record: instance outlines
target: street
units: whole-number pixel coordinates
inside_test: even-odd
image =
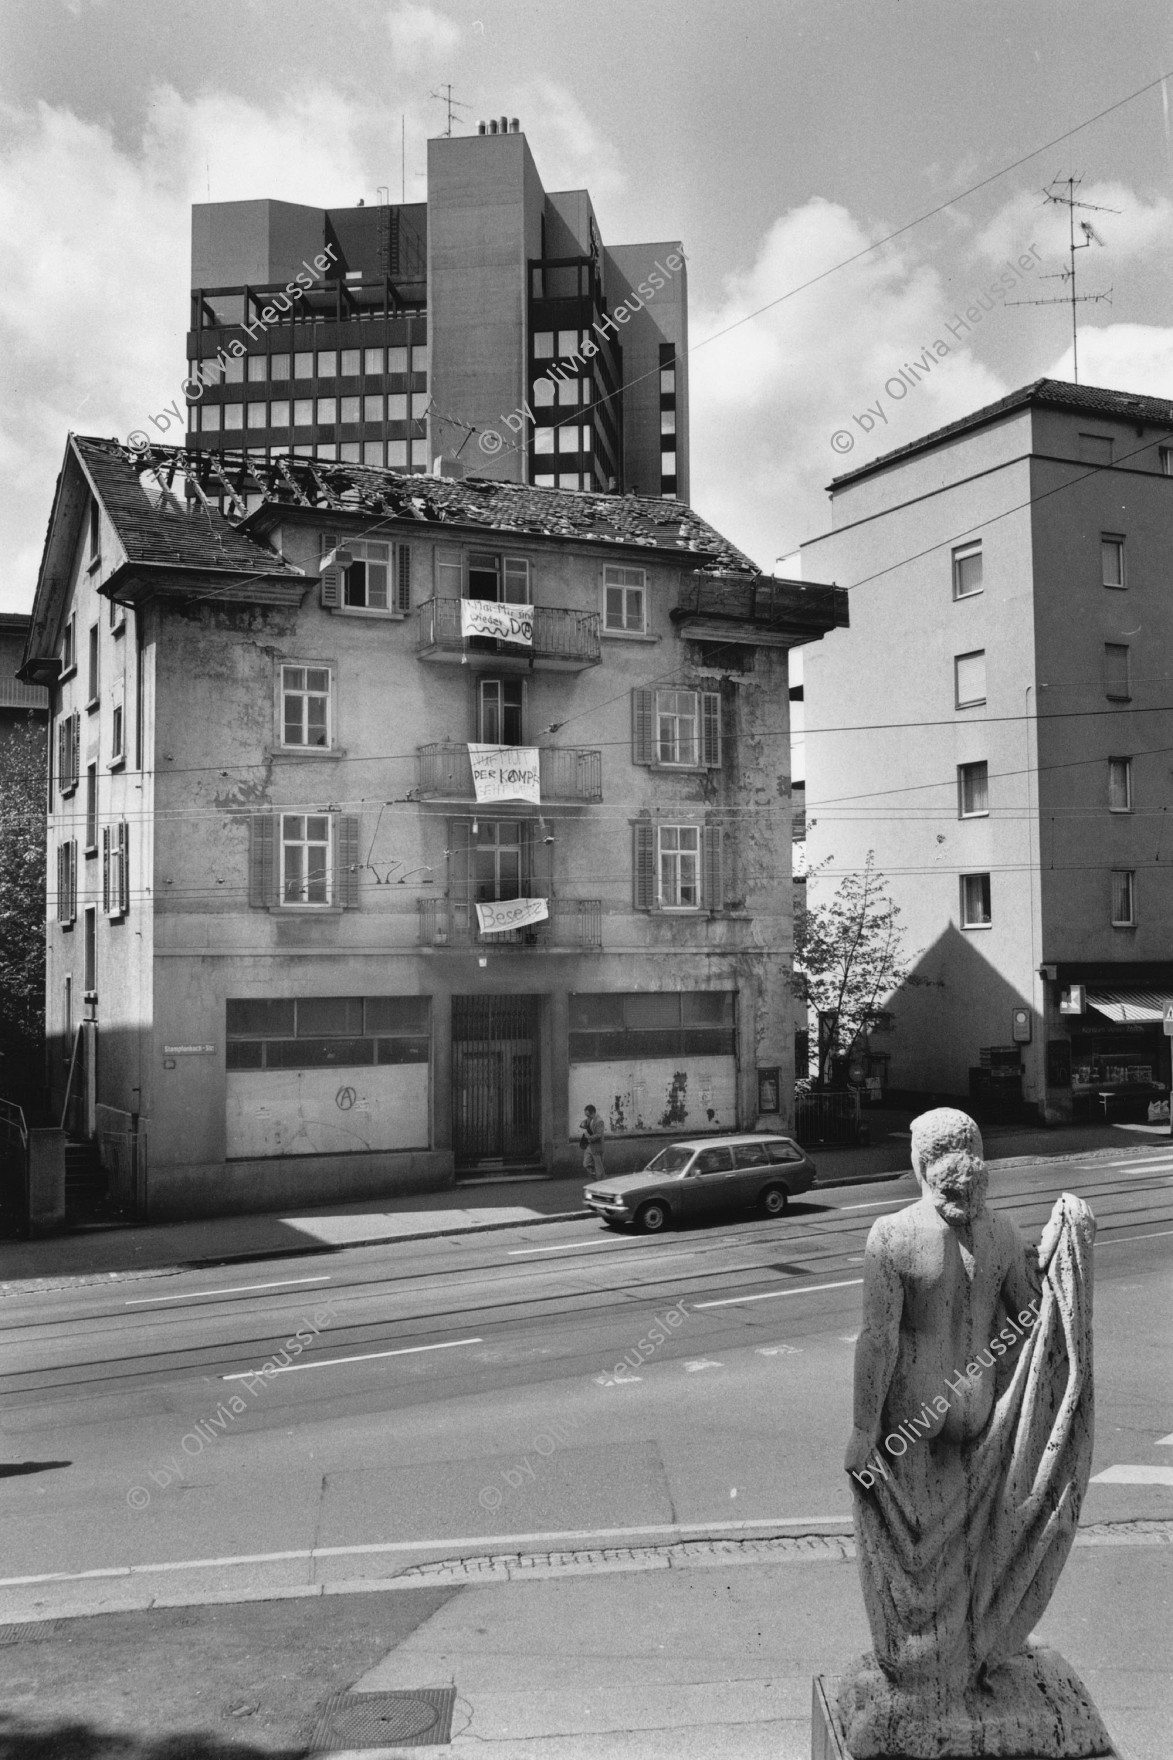
[[[813,1194],[782,1219],[696,1227],[647,1241],[582,1221],[154,1276],[8,1296],[3,1308],[3,1576],[0,1609],[7,1620],[91,1610],[389,1577],[424,1560],[709,1537],[845,1531],[851,1516],[842,1466],[864,1239],[873,1219],[913,1196],[910,1180]],[[1035,1239],[1060,1188],[1078,1192],[1097,1212],[1097,1441],[1084,1524],[1173,1518],[1172,1402],[1167,1374],[1173,1158],[1158,1151],[1112,1161],[991,1168],[991,1200]]]

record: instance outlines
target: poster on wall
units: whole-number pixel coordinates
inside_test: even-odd
[[[477,802],[523,801],[540,804],[540,783],[539,754],[537,748],[470,743],[468,747]]]
[[[528,899],[520,898],[511,900],[475,904],[481,934],[499,933],[518,929],[549,919],[548,904],[545,898]]]
[[[461,637],[483,637],[494,638],[519,645],[532,646],[534,613],[531,605],[462,598],[461,605]]]

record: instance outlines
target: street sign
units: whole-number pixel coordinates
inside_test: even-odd
[[[1166,1001],[1163,1006],[1163,1028],[1166,1036],[1173,1038],[1173,1002]]]

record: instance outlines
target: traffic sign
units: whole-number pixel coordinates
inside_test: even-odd
[[[1166,1036],[1173,1038],[1173,1002],[1165,1001],[1163,1007],[1163,1028]]]

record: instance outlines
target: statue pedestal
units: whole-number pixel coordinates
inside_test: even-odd
[[[1035,1646],[1001,1667],[990,1680],[994,1690],[982,1693],[980,1707],[973,1703],[978,1695],[966,1695],[966,1704],[947,1731],[908,1714],[907,1707],[888,1721],[884,1678],[869,1657],[870,1669],[852,1671],[858,1699],[874,1711],[872,1734],[891,1727],[899,1745],[876,1746],[873,1739],[866,1747],[866,1760],[924,1760],[930,1756],[958,1760],[1000,1756],[1012,1760],[1120,1760],[1088,1695],[1071,1666],[1055,1650]],[[865,1760],[865,1751],[849,1747],[838,1700],[847,1677],[815,1676],[813,1683],[811,1760]],[[869,1688],[873,1672],[876,1684],[874,1694]]]

